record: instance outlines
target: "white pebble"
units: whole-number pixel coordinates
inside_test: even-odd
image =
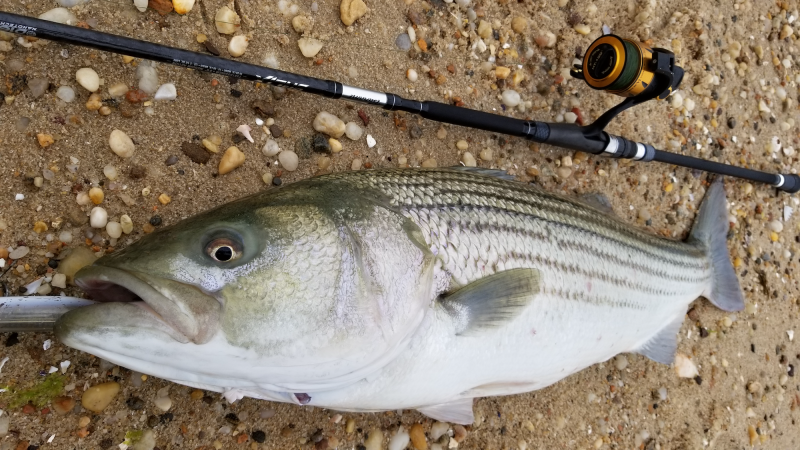
[[[302,53],[304,57],[310,58],[316,56],[323,47],[323,43],[317,39],[311,38],[302,38],[297,41],[298,46]]]
[[[515,107],[520,104],[521,100],[520,94],[514,90],[505,90],[502,94],[502,100],[504,105],[511,107]]]
[[[93,228],[103,228],[107,225],[108,219],[108,213],[104,208],[100,207],[95,207],[91,210],[90,219],[90,226]]]
[[[674,366],[676,372],[679,377],[684,378],[692,378],[696,377],[699,373],[695,364],[691,359],[682,354],[679,353],[675,355]]]
[[[114,153],[123,158],[128,158],[132,156],[135,149],[135,145],[128,135],[122,131],[115,129],[112,132],[109,138],[109,146]]]
[[[156,69],[147,63],[143,63],[138,66],[136,74],[139,89],[150,95],[154,95],[160,86],[158,75]]]
[[[78,22],[77,17],[64,7],[51,9],[37,17],[40,19],[58,23],[70,25],[74,25]]]
[[[25,198],[24,194],[18,193],[15,196],[15,200],[17,201],[21,201],[25,199]]]
[[[564,121],[567,123],[575,123],[577,119],[577,115],[572,112],[568,112],[564,114]]]
[[[279,154],[281,150],[277,142],[272,139],[268,139],[266,143],[262,149],[262,153],[267,157],[273,157]]]
[[[93,69],[89,68],[80,68],[76,73],[76,81],[83,87],[87,90],[91,92],[95,92],[99,89],[100,85],[100,80],[99,76]]]
[[[412,69],[408,69],[406,73],[408,80],[412,82],[416,82],[418,79],[418,74],[416,70]]]
[[[59,273],[54,275],[51,281],[51,285],[54,287],[64,289],[66,288],[66,275],[64,274]]]
[[[476,167],[477,163],[475,157],[469,152],[465,152],[462,156],[461,160],[463,164],[467,167]]]
[[[71,243],[73,238],[72,233],[69,231],[61,231],[59,235],[59,241],[63,242],[64,243]]]
[[[160,86],[154,95],[154,99],[158,101],[171,101],[177,99],[177,92],[176,87],[173,83],[168,83]]]
[[[658,389],[658,391],[659,397],[661,401],[665,401],[666,400],[668,396],[668,392],[666,388],[664,387],[662,387]]]
[[[117,179],[118,175],[118,173],[114,165],[109,164],[105,166],[104,165],[103,171],[104,175],[110,180],[113,181]]]
[[[120,97],[128,92],[129,88],[125,83],[120,82],[114,84],[108,88],[108,93],[113,97]]]
[[[76,95],[74,89],[68,86],[60,86],[56,93],[56,96],[63,101],[67,103],[74,101]]]
[[[297,170],[299,163],[299,159],[296,153],[292,151],[287,150],[282,152],[278,155],[278,159],[283,168],[290,172]]]
[[[437,421],[433,423],[430,430],[429,435],[431,441],[438,441],[441,436],[448,432],[449,428],[449,424]]]
[[[172,400],[168,396],[164,396],[162,397],[157,397],[154,401],[155,406],[161,410],[166,412],[167,411],[171,408],[172,404]]]
[[[626,356],[627,355],[622,354],[621,355],[617,355],[615,358],[615,365],[617,369],[621,371],[627,368],[628,364],[628,360]]]
[[[144,12],[146,11],[148,6],[149,0],[134,0],[134,5],[140,12]]]
[[[335,138],[339,138],[346,132],[346,126],[344,122],[336,116],[322,110],[315,118],[313,122],[313,128],[317,131],[328,135]]]
[[[19,246],[12,251],[10,252],[8,257],[11,259],[19,259],[25,257],[30,251],[29,247],[25,246]]]
[[[130,234],[131,233],[133,229],[133,225],[132,220],[127,214],[120,216],[120,223],[122,231],[126,234]]]
[[[771,221],[769,224],[769,229],[777,233],[779,233],[784,229],[783,225],[780,221],[774,220],[776,221]]]
[[[110,238],[117,239],[121,237],[122,233],[122,228],[119,222],[111,221],[106,224],[106,231]]]
[[[675,92],[677,93],[672,94],[670,98],[671,98],[671,106],[675,109],[680,109],[683,105],[683,97],[681,93],[679,92]]]
[[[401,425],[394,435],[390,438],[388,446],[388,450],[401,450],[405,449],[408,445],[410,441],[410,436]]]
[[[369,149],[375,146],[377,142],[376,141],[370,134],[367,134],[367,138],[366,138]]]
[[[231,56],[236,57],[240,57],[246,52],[249,42],[245,35],[237,35],[232,38],[229,44],[228,49]]]
[[[360,139],[363,135],[363,129],[354,122],[347,122],[345,129],[345,133],[348,138],[355,141]]]
[[[694,100],[688,98],[684,100],[684,107],[685,107],[687,111],[691,111],[695,108],[695,104]]]

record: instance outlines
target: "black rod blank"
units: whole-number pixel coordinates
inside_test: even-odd
[[[311,77],[148,42],[0,11],[0,30],[140,58],[253,81],[265,82],[335,99],[342,98],[383,107],[388,110],[398,110],[416,114],[431,120],[495,132],[595,154],[607,153],[612,137],[606,133],[590,133],[590,128],[523,120],[449,105],[438,102],[409,100],[394,94],[377,92],[345,85],[339,82]],[[653,160],[769,184],[789,193],[800,191],[800,176],[793,174],[772,174],[656,150]]]

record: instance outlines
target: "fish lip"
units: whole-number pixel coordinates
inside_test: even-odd
[[[101,303],[131,303],[146,311],[155,318],[167,325],[186,339],[197,344],[202,344],[211,339],[216,331],[216,326],[208,326],[219,316],[219,311],[210,311],[209,317],[202,317],[202,313],[197,314],[180,301],[164,294],[177,287],[182,291],[189,291],[195,300],[199,300],[206,305],[221,307],[218,301],[193,286],[164,278],[155,277],[148,274],[93,264],[82,269],[75,275],[75,284],[86,292],[89,297]]]

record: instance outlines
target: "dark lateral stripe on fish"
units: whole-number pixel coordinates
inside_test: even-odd
[[[671,274],[665,270],[649,266],[630,260],[623,259],[615,254],[579,241],[562,239],[558,237],[550,237],[542,233],[534,231],[507,225],[485,225],[472,228],[475,222],[459,223],[455,221],[449,221],[448,226],[455,232],[462,232],[466,230],[482,233],[481,227],[504,233],[518,235],[547,244],[555,244],[560,247],[579,252],[584,252],[596,257],[601,260],[606,261],[659,278],[670,281],[696,283],[704,281],[705,277],[694,277],[677,274]],[[689,267],[683,266],[687,273],[696,274],[698,270],[708,270],[708,263],[702,262]]]
[[[651,258],[671,265],[684,266],[699,269],[705,267],[701,259],[702,250],[683,244],[680,252],[676,250],[663,253],[656,252],[650,247],[639,241],[631,239],[619,240],[617,236],[599,233],[592,227],[588,228],[551,218],[533,215],[522,212],[500,209],[489,206],[475,205],[438,205],[436,206],[417,206],[413,209],[422,210],[444,210],[448,209],[455,211],[466,208],[472,211],[485,211],[494,214],[519,214],[526,218],[542,221],[553,226],[565,227],[575,230],[579,233],[587,233],[601,240],[611,241],[609,245],[615,245],[639,252]]]
[[[536,217],[545,218],[538,211],[548,212],[560,218],[571,218],[582,224],[588,229],[599,226],[611,233],[617,234],[620,238],[641,242],[665,252],[683,254],[687,251],[681,244],[651,234],[625,224],[616,219],[589,209],[584,209],[581,204],[574,204],[566,199],[554,196],[538,189],[522,185],[518,187],[508,182],[497,182],[490,178],[480,181],[472,181],[459,190],[457,186],[438,187],[432,181],[396,185],[390,195],[405,193],[407,199],[411,200],[410,204],[399,200],[397,206],[404,207],[424,207],[483,206],[519,212]],[[422,197],[416,193],[425,193],[424,197],[431,197],[434,203],[428,204],[412,200]],[[452,198],[450,202],[441,201],[448,197]],[[487,187],[492,189],[483,190],[478,187]],[[435,192],[427,193],[426,189],[431,189]],[[378,185],[379,190],[387,187]],[[529,208],[520,208],[521,204]],[[510,192],[519,195],[509,195]]]

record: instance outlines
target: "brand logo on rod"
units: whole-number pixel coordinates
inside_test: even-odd
[[[6,32],[28,36],[36,36],[37,28],[28,26],[20,25],[4,22],[0,22],[0,31],[4,31]]]

